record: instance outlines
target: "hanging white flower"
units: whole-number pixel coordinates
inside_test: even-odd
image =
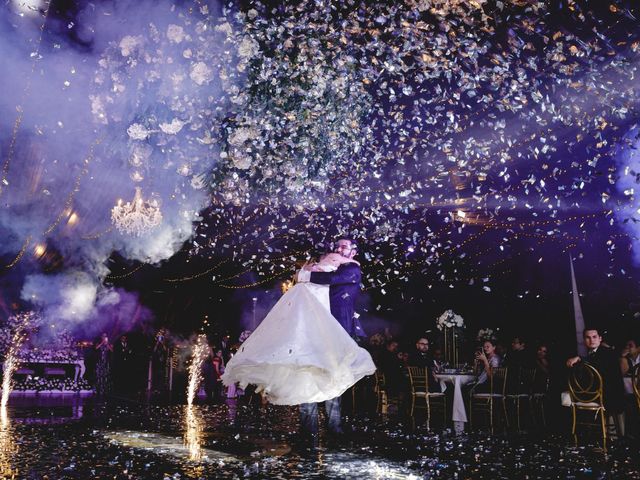
[[[225,22],[221,24],[216,26],[215,29],[216,32],[220,32],[225,33],[227,37],[231,37],[233,33],[233,29],[229,22]]]
[[[123,37],[119,44],[120,49],[122,56],[126,57],[131,55],[137,49],[142,45],[143,41],[143,36],[134,36],[128,35]]]
[[[240,154],[242,153],[238,153],[233,155],[232,159],[234,167],[243,170],[249,169],[251,166],[251,158],[245,155]]]
[[[241,42],[238,47],[238,54],[241,58],[248,59],[252,58],[259,53],[259,46],[256,41],[249,37],[245,37]]]
[[[229,136],[228,140],[229,144],[235,146],[239,146],[243,144],[247,141],[252,139],[256,137],[258,132],[257,133],[256,129],[243,127],[236,130]]]
[[[170,123],[160,123],[160,130],[164,133],[174,135],[178,133],[182,129],[186,122],[183,122],[178,119],[174,118]]]
[[[203,62],[198,62],[191,66],[190,78],[198,85],[202,85],[208,83],[212,78],[212,70]]]
[[[174,24],[170,24],[167,29],[167,38],[171,41],[175,43],[181,43],[185,39],[186,35],[185,35],[183,27]]]
[[[203,175],[194,175],[191,180],[191,187],[196,190],[199,190],[205,187],[206,185],[205,179]]]
[[[149,136],[151,132],[144,126],[135,122],[134,124],[131,124],[127,130],[127,133],[131,139],[136,140],[145,140]]]

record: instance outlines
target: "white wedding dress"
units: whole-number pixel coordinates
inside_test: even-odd
[[[310,283],[299,283],[286,292],[228,363],[222,378],[224,385],[228,386],[238,382],[243,389],[248,384],[256,385],[258,390],[265,393],[270,403],[280,405],[295,405],[303,403],[321,402],[339,396],[364,376],[373,374],[376,368],[368,352],[356,344],[330,312],[329,303],[329,286]],[[327,266],[324,270],[335,269]]]

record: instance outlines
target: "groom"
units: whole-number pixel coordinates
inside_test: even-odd
[[[310,282],[329,286],[330,308],[332,314],[352,338],[365,335],[358,321],[355,317],[355,302],[360,290],[361,272],[359,263],[349,262],[341,265],[333,272],[310,272],[310,266],[306,266],[298,272],[297,282]],[[301,426],[304,432],[309,433],[315,436],[318,432],[318,403],[306,403],[300,405]],[[325,409],[328,419],[328,428],[331,434],[342,434],[340,404],[340,397],[325,401]],[[352,239],[345,237],[340,237],[336,243],[335,252],[348,259],[353,259],[357,251],[356,244]]]

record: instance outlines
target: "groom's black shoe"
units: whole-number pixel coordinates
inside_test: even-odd
[[[307,452],[316,450],[319,446],[320,443],[318,434],[313,434],[309,432],[301,432],[293,437],[292,446],[294,451],[301,452]]]

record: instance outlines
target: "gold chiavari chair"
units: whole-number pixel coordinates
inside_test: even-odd
[[[532,414],[532,419],[537,422],[539,411],[539,417],[542,422],[542,426],[546,428],[545,403],[548,395],[550,380],[549,374],[539,368],[535,368],[532,383],[532,389],[530,395],[530,402]]]
[[[531,411],[532,402],[531,401],[531,394],[533,386],[533,382],[536,369],[530,368],[518,368],[514,371],[512,368],[509,373],[510,380],[507,385],[507,389],[505,397],[507,401],[512,402],[516,408],[516,422],[519,431],[521,428],[521,423],[520,419],[521,415],[521,403],[525,401],[529,404],[529,411]]]
[[[597,426],[599,422],[577,422],[577,411],[586,411],[590,413],[595,413],[594,419],[600,418],[599,425],[602,431],[603,440],[606,442],[607,435],[606,420],[606,414],[604,405],[603,384],[602,377],[596,368],[584,362],[580,362],[572,367],[569,374],[569,391],[571,399],[572,419],[572,435],[576,434],[577,425],[582,425]]]
[[[407,369],[409,374],[411,402],[410,415],[412,418],[417,404],[417,400],[420,399],[424,400],[424,406],[427,412],[427,424],[430,424],[431,417],[432,403],[442,408],[444,421],[446,424],[446,397],[444,393],[438,392],[433,392],[429,391],[428,373],[426,368],[409,366]]]
[[[386,381],[384,373],[377,369],[374,375],[375,383],[374,390],[376,394],[377,401],[376,406],[376,413],[386,414],[388,405],[388,399],[386,387]]]
[[[504,421],[508,427],[508,420],[506,406],[506,391],[507,371],[507,367],[498,367],[492,369],[492,374],[487,378],[490,388],[488,393],[476,392],[478,385],[474,386],[470,391],[469,412],[469,420],[470,428],[472,425],[472,416],[474,410],[488,413],[490,425],[490,429],[493,434],[494,426],[494,407],[499,401],[502,405],[502,410],[504,414]]]
[[[640,364],[638,364],[633,367],[633,369],[631,373],[632,377],[632,383],[634,395],[637,403],[639,412],[640,412]]]

